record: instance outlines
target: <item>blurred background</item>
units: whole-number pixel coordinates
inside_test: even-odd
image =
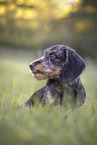
[[[40,55],[41,55],[42,50],[53,45],[58,44],[64,44],[69,46],[73,48],[83,57],[87,57],[96,58],[97,56],[97,5],[97,1],[95,0],[0,0],[0,51],[2,51],[12,49],[12,51],[20,50],[24,50],[28,52],[34,51]]]
[[[71,145],[97,145],[97,78],[97,34],[97,0],[0,0],[0,145],[25,145],[29,144],[38,145],[62,145],[66,144]],[[37,90],[45,86],[46,81],[39,81],[34,78],[30,72],[29,67],[29,63],[35,59],[41,57],[43,53],[43,50],[56,44],[64,44],[69,46],[75,49],[80,56],[86,61],[87,68],[81,78],[86,91],[87,97],[87,101],[83,106],[73,110],[69,106],[65,107],[65,105],[56,107],[48,105],[44,107],[40,106],[35,106],[31,109],[25,107],[22,111],[18,110],[18,107],[31,97],[31,95]]]

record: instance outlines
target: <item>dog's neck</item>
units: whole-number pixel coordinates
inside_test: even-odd
[[[62,104],[62,97],[63,97],[63,86],[58,79],[49,79],[47,80],[47,85],[46,86],[47,89],[46,90],[49,90],[49,93],[51,94],[51,96],[56,98],[55,104],[58,104],[60,102],[60,104]],[[48,92],[48,91],[47,91]],[[59,99],[58,99],[59,98]]]
[[[56,86],[57,85],[63,88],[65,86],[66,87],[70,87],[74,84],[73,83],[65,84],[61,83],[59,79],[48,79],[47,82],[47,84],[46,84],[48,87],[53,84]]]
[[[58,79],[48,79],[47,82],[47,86],[51,86],[53,84],[59,85],[62,86],[62,85]]]

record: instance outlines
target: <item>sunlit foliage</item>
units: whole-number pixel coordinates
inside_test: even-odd
[[[28,1],[20,0],[9,0],[11,1],[2,0],[0,3],[0,15],[3,16],[8,14],[9,13],[13,13],[13,18],[29,20],[31,20],[33,24],[33,21],[33,19],[36,23],[37,26],[37,20],[39,23],[40,21],[40,26],[42,21],[43,22],[45,23],[53,19],[60,19],[66,17],[70,14],[70,13],[75,8],[71,6],[74,5],[75,5],[79,3],[80,5],[81,1],[79,0],[48,0],[26,0]],[[33,25],[32,24],[32,29],[33,27]]]
[[[90,52],[91,46],[94,51],[96,51],[97,40],[97,32],[96,34],[97,28],[97,1],[93,0],[39,0],[0,0],[0,44],[7,45],[14,45],[14,47],[18,46],[27,48],[44,48],[56,44],[65,44],[71,46],[77,50],[78,48],[79,53],[84,56],[88,55],[89,56],[96,57],[94,52]]]

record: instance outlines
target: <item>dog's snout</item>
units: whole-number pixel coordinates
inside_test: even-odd
[[[31,70],[35,67],[35,63],[31,63],[29,66]]]

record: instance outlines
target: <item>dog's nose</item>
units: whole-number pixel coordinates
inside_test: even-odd
[[[29,66],[32,71],[35,66],[35,63],[33,63],[29,65]]]

